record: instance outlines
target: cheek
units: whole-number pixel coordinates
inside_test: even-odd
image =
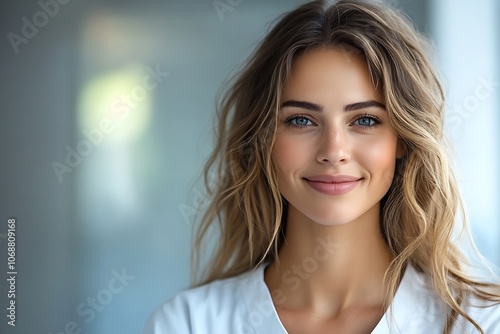
[[[278,136],[275,142],[272,154],[277,168],[283,173],[293,168],[303,157],[302,151],[299,144],[291,138],[286,136]]]
[[[368,144],[358,152],[357,156],[362,159],[363,163],[374,178],[385,180],[388,186],[392,181],[394,171],[396,158],[397,144],[397,139],[391,135],[386,138],[381,138],[380,140],[374,141]]]

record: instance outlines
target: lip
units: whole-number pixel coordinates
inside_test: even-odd
[[[347,193],[353,189],[363,178],[346,175],[318,175],[305,178],[304,179],[310,187],[319,192],[330,195],[339,195]]]

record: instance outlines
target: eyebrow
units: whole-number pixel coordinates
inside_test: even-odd
[[[288,107],[296,107],[313,111],[319,112],[323,112],[323,106],[314,103],[303,101],[289,100],[282,103],[281,108]],[[353,111],[373,107],[380,108],[385,110],[385,105],[377,101],[373,100],[369,100],[365,101],[349,104],[344,106],[343,111]]]

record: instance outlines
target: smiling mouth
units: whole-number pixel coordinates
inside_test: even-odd
[[[363,178],[345,177],[317,177],[313,178],[304,178],[307,184],[314,190],[324,194],[331,195],[340,195],[345,194],[349,192],[356,187]]]

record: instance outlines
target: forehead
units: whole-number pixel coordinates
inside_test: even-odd
[[[343,103],[350,103],[362,100],[372,99],[383,102],[381,94],[374,86],[371,80],[367,65],[364,57],[360,54],[347,49],[339,48],[317,48],[306,52],[300,56],[294,61],[290,75],[285,83],[283,92],[284,98],[299,98],[313,100],[312,102],[321,102],[326,104],[335,101]]]

